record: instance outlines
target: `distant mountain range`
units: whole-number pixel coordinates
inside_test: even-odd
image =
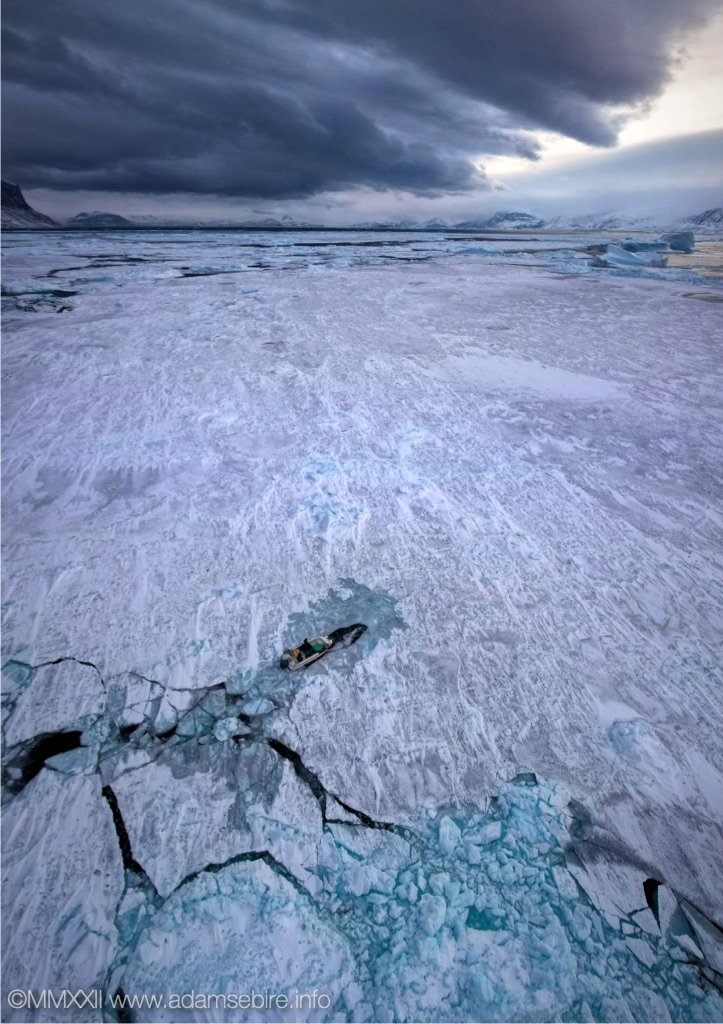
[[[723,207],[717,207],[671,222],[650,218],[636,218],[613,211],[579,216],[543,218],[537,215],[520,211],[498,211],[492,215],[455,222],[449,222],[436,218],[422,222],[402,221],[376,221],[351,224],[348,230],[423,231],[510,231],[518,230],[659,231],[669,229],[703,232],[723,231]],[[129,218],[113,213],[97,211],[79,213],[62,225],[32,208],[26,201],[18,185],[2,181],[2,228],[6,230],[22,230],[38,228],[101,229],[188,227],[223,227],[254,230],[282,230],[325,229],[324,225],[298,221],[289,216],[244,220],[226,224],[216,224],[200,221],[173,224],[147,215]]]
[[[82,212],[76,215],[66,223],[65,227],[82,229],[93,228],[130,228],[136,226],[134,222],[120,215],[106,212],[92,211],[94,212]]]
[[[638,218],[624,214],[608,212],[585,215],[551,217],[546,219],[538,215],[520,211],[499,211],[490,216],[452,222],[437,219],[421,222],[401,221],[393,222],[379,221],[365,222],[352,225],[353,229],[370,230],[470,231],[561,230],[616,231],[657,231],[685,229],[703,231],[723,231],[723,206],[672,221],[652,217]]]
[[[537,215],[519,211],[500,211],[490,216],[455,222],[446,222],[439,219],[423,222],[370,222],[354,225],[355,228],[370,230],[480,231],[547,230],[632,231],[660,231],[672,229],[687,229],[700,231],[723,231],[723,206],[672,221],[650,217],[643,218],[614,213],[602,213],[572,216],[558,216],[545,219]]]
[[[547,227],[544,219],[529,213],[516,211],[500,211],[485,219],[481,220],[477,219],[459,222],[451,226],[458,230],[503,230],[518,229],[533,230]]]

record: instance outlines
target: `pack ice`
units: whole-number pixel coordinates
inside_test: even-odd
[[[74,295],[9,303],[4,342],[3,990],[99,990],[103,1007],[78,1010],[80,1020],[278,1020],[279,1009],[236,1009],[231,998],[252,991],[287,995],[287,1020],[719,1020],[723,1014],[723,760],[720,747],[721,495],[720,302],[695,302],[678,278],[568,272],[472,252],[386,264],[325,261],[327,239],[303,238],[311,264],[294,268],[291,237],[274,265],[193,276],[195,237],[115,234],[83,238],[55,235],[10,246],[5,275],[12,293],[48,287]],[[357,643],[292,674],[276,667],[284,646],[356,621],[369,627]],[[203,240],[205,266],[239,263],[233,237],[217,233]],[[57,1010],[5,1005],[6,1020],[55,1020]],[[195,1009],[170,1006],[171,993],[201,996]]]

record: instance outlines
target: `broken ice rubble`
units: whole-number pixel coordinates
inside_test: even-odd
[[[405,826],[372,818],[341,802],[295,752],[229,712],[241,699],[218,687],[200,693],[173,735],[118,731],[125,709],[95,710],[106,726],[86,730],[83,741],[96,743],[92,759],[57,756],[11,800],[5,819],[4,895],[6,919],[27,921],[5,943],[4,970],[17,986],[100,987],[109,995],[196,991],[231,997],[244,990],[323,993],[329,1003],[292,1014],[294,1020],[592,1019],[715,1019],[723,1004],[714,986],[723,952],[715,924],[638,866],[591,843],[587,817],[560,784],[542,783],[530,771],[509,782],[484,808],[422,810]],[[176,1020],[177,1010],[158,1008],[144,1013],[147,1020]],[[247,1019],[228,1010],[213,1019]],[[257,1011],[253,1019],[276,1019],[274,1012]]]
[[[302,962],[308,970],[303,986],[327,992],[332,1003],[327,1014],[302,1013],[296,1019],[388,1020],[509,1019],[569,1016],[574,1019],[705,1019],[723,1006],[714,988],[703,979],[702,970],[714,976],[695,932],[669,889],[660,887],[674,907],[674,927],[661,909],[649,910],[642,871],[586,851],[582,862],[568,845],[572,818],[564,789],[535,782],[509,784],[486,812],[452,810],[420,816],[413,829],[400,829],[331,822],[317,833],[316,887],[310,888],[287,874],[279,860],[238,862],[199,873],[177,887],[141,933],[122,979],[123,990],[149,994],[162,988],[233,993],[238,980],[274,991],[302,989]],[[244,939],[250,932],[259,937],[251,947]],[[701,965],[701,973],[686,965],[686,959]],[[659,978],[665,978],[665,999],[661,995]]]

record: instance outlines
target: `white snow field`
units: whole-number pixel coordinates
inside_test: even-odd
[[[723,1018],[723,752],[721,748],[723,291],[719,277],[696,274],[696,254],[676,257],[676,267],[594,268],[589,237],[283,236],[171,231],[6,235],[3,437],[3,825],[4,990],[98,990],[102,1002],[72,1010],[2,1005],[6,1020],[711,1021]],[[292,674],[277,667],[284,646],[358,621],[369,627],[358,642]],[[240,1008],[233,998],[254,991],[289,995],[290,1008]],[[195,993],[196,1008],[179,1009],[170,996]],[[123,998],[156,1000],[117,1010]],[[322,1003],[293,999],[316,990]]]

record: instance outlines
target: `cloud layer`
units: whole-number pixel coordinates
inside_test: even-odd
[[[622,119],[658,95],[669,79],[687,32],[701,27],[717,8],[717,0],[453,0],[150,0],[125,0],[121,5],[88,0],[7,0],[4,11],[4,174],[28,187],[167,193],[176,192],[279,199],[359,187],[436,196],[484,188],[480,155],[507,153],[536,157],[529,130],[552,130],[595,145],[613,145]]]

